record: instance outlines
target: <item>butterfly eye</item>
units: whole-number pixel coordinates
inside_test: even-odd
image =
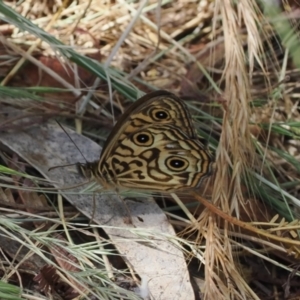
[[[178,157],[171,157],[167,159],[165,163],[168,168],[173,171],[183,171],[187,169],[189,165],[189,162],[186,160],[182,158]]]
[[[151,115],[152,119],[156,121],[169,120],[171,118],[169,112],[165,110],[161,109],[156,109],[158,108],[151,110]]]
[[[151,134],[147,132],[142,132],[144,133],[137,133],[133,135],[132,140],[135,145],[140,146],[150,146],[152,145],[154,140]]]

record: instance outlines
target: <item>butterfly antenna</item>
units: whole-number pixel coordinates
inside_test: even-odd
[[[82,156],[86,162],[87,163],[88,163],[87,159],[85,157],[82,152],[71,137],[65,129],[60,123],[59,121],[55,120],[60,127],[65,133],[69,138],[70,140],[74,145],[79,152]],[[50,171],[57,168],[71,166],[78,165],[78,163],[72,163],[74,164],[69,164],[57,166],[52,167],[47,170]]]
[[[61,128],[69,138],[79,152],[82,156],[86,162],[87,164],[88,162],[88,161],[85,157],[82,152],[74,141],[65,129],[60,123],[60,122],[56,120],[56,121]]]
[[[68,167],[69,166],[73,166],[77,164],[78,163],[71,163],[73,164],[68,164],[56,166],[50,167],[48,170],[48,172],[54,169]]]

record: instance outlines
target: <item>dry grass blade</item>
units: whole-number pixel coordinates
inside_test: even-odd
[[[79,295],[79,294],[74,291],[69,287],[66,287],[66,284],[64,284],[59,276],[56,272],[56,270],[53,266],[49,265],[45,265],[40,271],[40,273],[34,277],[34,281],[38,282],[39,286],[39,289],[47,294],[53,294],[54,290],[56,294],[60,294],[65,299],[73,299]],[[62,291],[64,291],[63,293],[62,295]]]
[[[248,104],[250,100],[248,75],[245,66],[245,58],[243,48],[244,42],[240,39],[239,26],[233,21],[241,17],[253,38],[258,37],[258,31],[254,25],[252,18],[247,19],[249,15],[253,16],[254,11],[247,0],[239,1],[237,12],[235,5],[230,1],[216,1],[216,12],[220,12],[223,24],[224,37],[226,41],[225,46],[225,67],[223,73],[225,80],[226,87],[224,97],[227,101],[227,105],[224,112],[222,133],[220,139],[219,149],[217,159],[217,167],[218,171],[215,177],[215,187],[213,193],[214,204],[221,207],[222,211],[229,212],[235,212],[239,217],[239,208],[245,199],[241,188],[241,176],[245,171],[245,165],[253,163],[253,151],[248,124],[250,119],[250,112]],[[225,222],[224,235],[219,235],[219,230],[215,225],[216,221],[209,211],[203,218],[203,222],[207,223],[208,228],[206,240],[207,244],[207,248],[212,250],[206,251],[206,261],[210,264],[206,269],[206,279],[208,283],[205,287],[204,294],[204,299],[243,299],[255,296],[238,272],[232,272],[236,268],[231,246],[228,237],[229,222]],[[256,45],[251,42],[251,55],[258,55]],[[227,171],[232,168],[232,177],[229,179]],[[226,279],[225,283],[219,276],[223,272]],[[221,265],[221,270],[215,270],[215,265]],[[252,23],[248,24],[250,19]]]

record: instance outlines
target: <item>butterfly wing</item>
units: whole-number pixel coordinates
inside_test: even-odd
[[[185,134],[191,138],[197,138],[192,121],[192,119],[187,107],[182,100],[173,94],[166,91],[156,91],[145,95],[132,104],[115,125],[113,129],[108,137],[102,150],[101,158],[103,159],[108,155],[105,153],[110,153],[115,144],[115,142],[129,134],[142,128],[150,125],[154,123],[159,124],[170,124],[181,129]],[[166,118],[162,118],[164,113],[166,113],[168,117]]]
[[[163,191],[176,191],[198,186],[205,175],[209,173],[212,163],[212,157],[197,137],[190,114],[185,104],[177,96],[165,91],[156,91],[141,98],[131,106],[117,123],[107,140],[103,149],[99,163],[96,177],[100,178],[110,186],[116,186],[120,188],[126,188]]]

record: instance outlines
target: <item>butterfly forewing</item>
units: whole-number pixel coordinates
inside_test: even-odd
[[[180,129],[193,139],[197,137],[192,121],[191,116],[185,104],[176,96],[166,91],[155,91],[142,97],[131,105],[117,122],[106,141],[101,154],[100,160],[104,159],[106,152],[110,152],[112,147],[119,137],[121,138],[127,134],[153,124],[153,122],[160,124],[172,124]],[[168,113],[169,118],[157,118],[153,119],[153,114],[159,116],[159,111]]]
[[[94,175],[105,188],[131,189],[155,191],[178,191],[198,187],[202,179],[210,173],[213,160],[211,155],[204,147],[197,136],[190,114],[185,104],[177,96],[165,91],[156,91],[141,98],[130,107],[116,124],[105,144],[99,161],[94,169]]]

